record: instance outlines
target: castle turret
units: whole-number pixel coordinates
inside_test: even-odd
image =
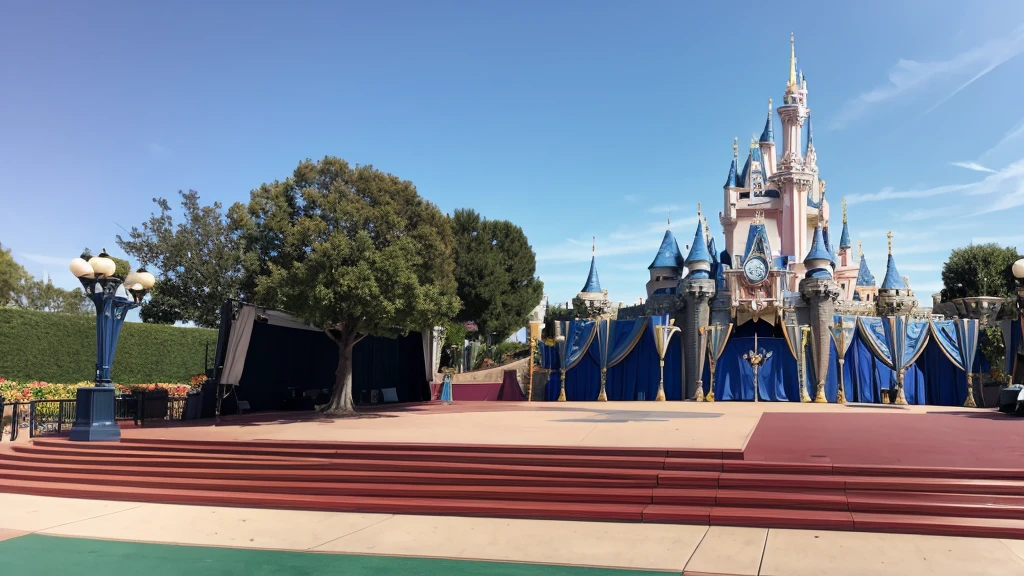
[[[761,158],[767,177],[771,177],[776,170],[776,154],[774,138],[773,119],[773,111],[772,100],[769,98],[767,116],[764,128],[758,142]]]
[[[587,308],[589,317],[600,317],[607,316],[611,310],[611,303],[608,298],[607,291],[601,288],[596,265],[596,239],[592,245],[592,258],[587,279],[583,288],[577,296],[577,299]]]
[[[832,266],[832,255],[827,248],[822,226],[819,224],[815,229],[812,245],[803,262],[806,269],[805,277],[799,282],[799,292],[809,311],[811,334],[811,345],[816,387],[814,402],[827,402],[824,390],[829,363],[831,333],[829,329],[834,317],[834,300],[839,295],[833,279]]]
[[[853,301],[872,302],[876,300],[878,291],[875,278],[869,268],[864,255],[860,240],[858,244],[859,262],[853,296]]]
[[[888,232],[888,254],[886,274],[878,291],[876,302],[876,311],[879,316],[886,316],[909,315],[916,307],[918,302],[905,280],[898,272],[892,252],[892,231]]]
[[[650,279],[647,285],[647,299],[646,312],[651,315],[669,313],[674,311],[675,301],[678,287],[685,265],[675,237],[671,230],[667,227],[663,240],[655,257],[649,267]]]
[[[730,167],[724,187],[726,189],[738,187],[738,139],[734,138],[733,151],[733,156]]]
[[[889,321],[892,316],[909,316],[917,306],[917,301],[904,278],[898,272],[892,252],[892,233],[890,230],[887,235],[888,239],[888,256],[886,273],[876,299],[876,311],[878,315],[883,317],[883,322]],[[906,404],[903,384],[904,380],[903,366],[893,366],[896,373],[896,387],[897,391],[896,404]],[[893,321],[893,329],[902,325]],[[902,338],[898,338],[897,342],[902,342]]]
[[[814,214],[808,211],[809,195],[817,182],[816,169],[807,165],[803,156],[802,135],[803,126],[810,113],[806,103],[806,84],[797,73],[794,39],[791,34],[789,77],[784,95],[784,104],[777,109],[784,129],[781,158],[778,165],[777,179],[772,179],[778,185],[784,206],[779,232],[781,239],[781,250],[783,255],[799,258],[808,251],[809,221],[814,219]]]
[[[703,216],[698,203],[698,218],[697,229],[685,263],[689,273],[681,284],[681,298],[683,305],[683,323],[681,327],[684,345],[685,377],[684,397],[701,400],[703,396],[699,359],[704,352],[700,347],[700,331],[708,324],[710,313],[709,302],[716,294],[716,281],[711,276],[713,258],[709,251],[704,228]]]

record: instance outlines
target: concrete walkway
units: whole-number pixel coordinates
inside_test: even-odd
[[[657,571],[690,574],[790,576],[833,574],[840,575],[1024,575],[1024,541],[990,539],[674,525],[574,522],[311,512],[127,503],[0,494],[0,541],[0,568],[12,559],[2,551],[26,553],[40,542],[19,537],[28,535],[185,545],[316,553],[490,561]],[[494,574],[553,573],[538,567],[536,571],[496,570]],[[439,564],[436,572],[424,569],[416,573],[458,573]],[[306,567],[302,573],[310,574],[335,568]],[[68,543],[68,555],[82,547]],[[59,560],[64,567],[74,562],[71,557]],[[116,554],[137,556],[141,552],[121,551]],[[358,570],[371,570],[359,559]],[[295,564],[289,555],[281,565]],[[48,545],[55,555],[61,548]]]

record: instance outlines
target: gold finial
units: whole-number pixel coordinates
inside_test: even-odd
[[[797,81],[796,72],[795,44],[794,39],[794,35],[795,34],[791,33],[791,48],[790,63],[789,80],[788,85],[795,86]]]
[[[670,228],[671,224],[671,210],[669,210],[667,218],[667,227]]]
[[[891,257],[892,253],[892,242],[893,234],[891,230],[887,232],[888,246],[888,253]]]
[[[845,226],[846,223],[847,225],[847,202],[845,197],[843,197],[842,200],[842,220]]]
[[[698,202],[698,218],[701,218],[702,216],[702,211],[701,202]]]
[[[596,236],[592,236],[592,255],[596,255]]]
[[[756,137],[757,136],[752,135],[751,139],[750,148],[753,149],[758,147],[758,141]]]
[[[734,159],[737,158],[738,154],[738,137],[734,137],[733,149],[734,155]]]
[[[773,99],[771,98],[769,98],[768,103],[768,111],[770,112],[772,111]]]
[[[858,238],[858,256],[859,258],[863,258],[863,253],[862,240]]]
[[[826,191],[826,184],[825,180],[821,179],[819,181],[821,195],[823,197]]]

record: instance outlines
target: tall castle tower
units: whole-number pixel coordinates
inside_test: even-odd
[[[794,272],[786,287],[790,291],[797,291],[796,280],[805,270],[802,259],[810,250],[816,227],[822,225],[826,234],[829,210],[825,197],[825,185],[818,175],[817,159],[810,119],[811,111],[807,104],[807,82],[797,67],[794,40],[791,34],[789,74],[783,98],[783,105],[774,110],[769,99],[768,114],[760,138],[753,138],[746,162],[740,166],[737,141],[733,146],[734,154],[723,190],[724,204],[720,217],[725,235],[725,249],[734,261],[725,263],[734,269],[747,257],[743,248],[751,243],[747,236],[755,219],[760,219],[769,245],[773,248],[769,263],[771,267]],[[774,113],[778,113],[782,135],[781,151],[776,149]]]
[[[816,155],[810,154],[805,158],[802,143],[802,130],[811,112],[807,104],[807,86],[802,74],[797,71],[794,38],[791,34],[791,47],[789,77],[784,95],[784,104],[777,109],[783,126],[783,144],[777,179],[783,202],[782,220],[780,228],[781,241],[780,248],[784,255],[805,255],[810,249],[809,235],[817,224],[816,215],[810,208],[820,208],[814,202],[818,186]]]

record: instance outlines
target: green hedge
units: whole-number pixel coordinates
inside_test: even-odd
[[[0,308],[0,377],[24,382],[37,380],[55,383],[74,383],[93,380],[95,371],[96,345],[95,315],[69,315],[8,308]],[[187,383],[190,377],[203,372],[206,346],[209,342],[209,361],[212,366],[217,337],[216,330],[125,322],[123,326],[114,359],[112,378],[118,384],[165,383]]]

